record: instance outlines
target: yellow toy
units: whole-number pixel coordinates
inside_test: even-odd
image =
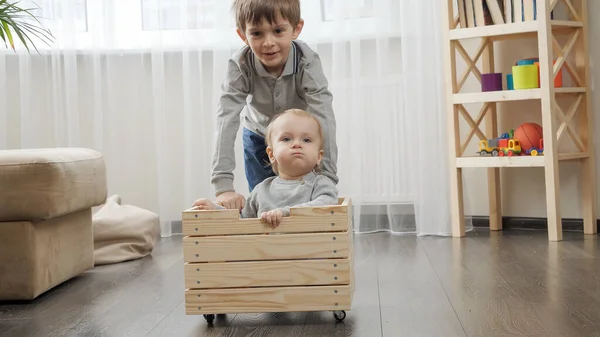
[[[187,210],[182,213],[184,237],[183,241],[186,315],[203,314],[208,323],[212,324],[216,314],[306,311],[332,311],[336,320],[342,321],[351,307],[354,289],[352,212],[351,199],[340,198],[338,205],[328,206],[292,208],[289,217],[284,217],[278,227],[270,228],[258,219],[241,219],[237,210]]]
[[[513,132],[512,131],[509,133],[504,133],[501,137],[493,139],[484,139],[479,142],[479,150],[477,153],[481,156],[506,156],[520,155],[523,153],[520,141],[512,136]]]

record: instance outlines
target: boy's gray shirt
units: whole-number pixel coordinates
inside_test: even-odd
[[[290,216],[290,207],[312,207],[338,204],[338,191],[336,186],[332,180],[325,176],[312,172],[307,174],[300,180],[286,180],[282,179],[278,176],[270,177],[257,185],[250,194],[246,201],[241,213],[241,218],[255,218],[259,217],[261,213],[277,209],[281,209],[284,216]]]
[[[332,106],[333,97],[328,88],[328,83],[323,71],[319,56],[305,42],[294,40],[285,67],[280,77],[276,78],[267,72],[264,67],[248,46],[244,46],[229,59],[226,76],[221,86],[221,94],[217,107],[215,150],[213,158],[212,182],[216,195],[226,191],[234,191],[233,182],[233,172],[235,165],[234,144],[241,122],[243,126],[264,138],[267,126],[274,116],[290,108],[299,108],[311,113],[320,121],[324,136],[324,157],[322,162],[323,174],[330,178],[334,183],[338,184],[337,164],[336,124]]]

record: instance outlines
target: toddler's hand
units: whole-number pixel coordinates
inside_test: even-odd
[[[203,210],[213,210],[217,208],[217,206],[211,201],[207,199],[203,198],[201,199],[199,199],[194,202],[193,207],[194,209]]]
[[[267,223],[270,227],[275,228],[279,225],[283,216],[283,212],[279,209],[275,209],[267,212],[263,212],[261,215],[261,220]]]
[[[240,194],[233,191],[230,191],[222,193],[217,196],[217,202],[227,209],[234,209],[241,210],[245,203],[245,198]]]

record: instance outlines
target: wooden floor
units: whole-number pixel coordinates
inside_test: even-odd
[[[214,327],[209,327],[201,316],[185,316],[183,299],[183,271],[181,237],[162,239],[151,258],[109,266],[99,267],[56,288],[31,303],[0,303],[0,336],[268,336],[395,336],[600,336],[600,247],[598,237],[585,237],[579,233],[566,233],[564,242],[548,243],[545,232],[509,231],[494,233],[478,230],[461,239],[373,234],[356,236],[356,289],[353,308],[343,323],[336,324],[330,312],[303,313],[226,315],[217,317]]]

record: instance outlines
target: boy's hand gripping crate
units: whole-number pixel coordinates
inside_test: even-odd
[[[186,315],[202,314],[211,324],[216,314],[238,313],[309,311],[333,311],[335,319],[342,321],[351,307],[354,289],[352,216],[351,199],[340,199],[338,205],[315,207],[292,208],[289,217],[284,217],[277,228],[272,229],[258,219],[241,219],[237,210],[217,210],[213,211],[187,210],[182,213],[185,286]]]

